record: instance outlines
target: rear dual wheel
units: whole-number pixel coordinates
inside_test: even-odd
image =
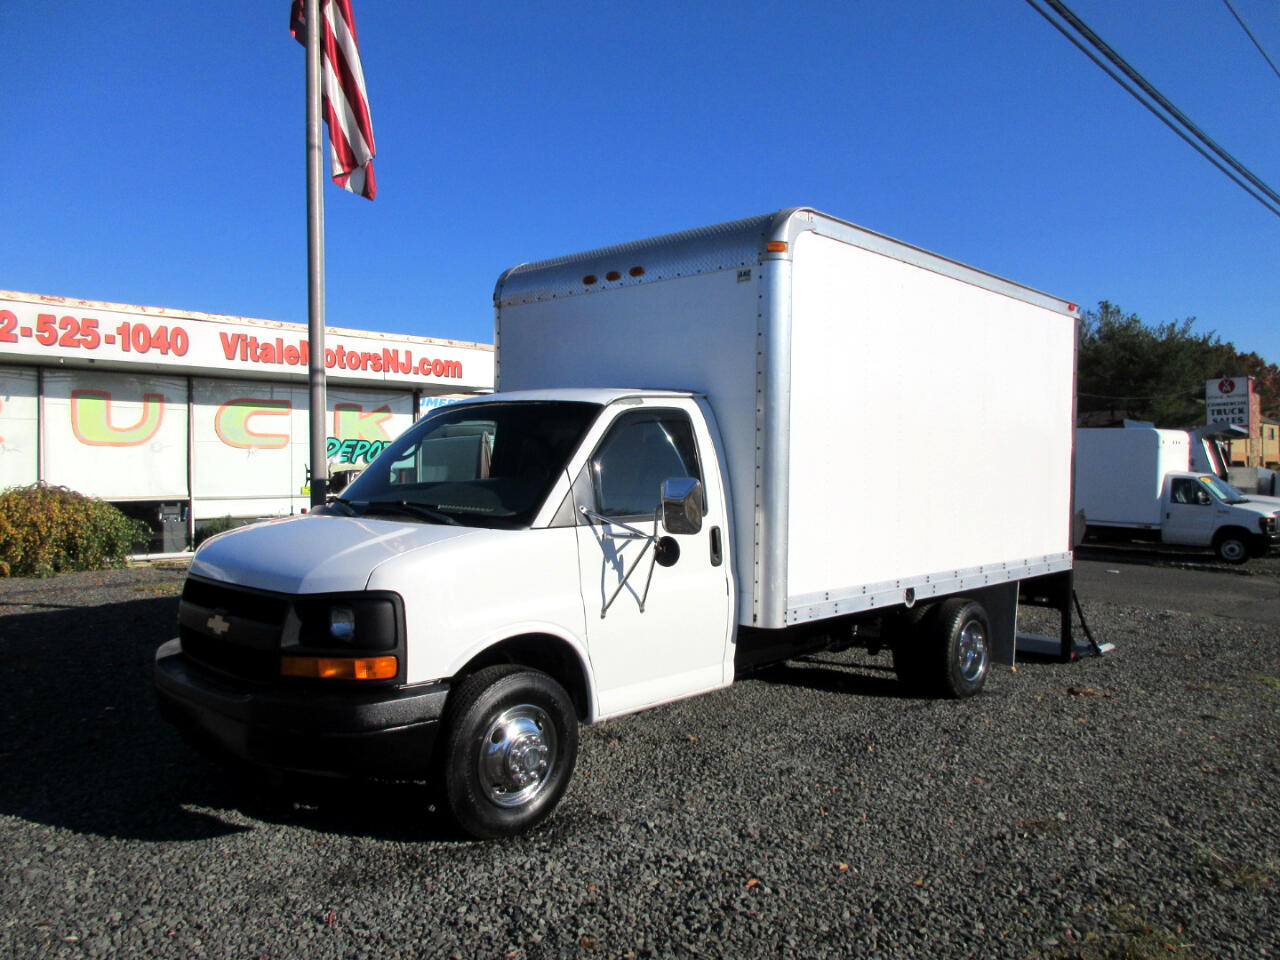
[[[991,644],[990,621],[981,603],[963,598],[952,598],[919,612],[913,610],[908,612],[903,631],[893,645],[894,666],[900,680],[914,690],[923,694],[963,699],[978,694],[985,684],[989,668]]]

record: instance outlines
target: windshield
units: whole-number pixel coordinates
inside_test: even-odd
[[[336,503],[356,514],[397,514],[422,521],[508,528],[528,526],[599,410],[599,405],[579,402],[528,402],[464,403],[446,407],[420,421],[389,446],[344,492]]]
[[[1200,477],[1201,483],[1211,491],[1215,497],[1227,503],[1244,503],[1248,501],[1242,492],[1230,484],[1216,477]]]

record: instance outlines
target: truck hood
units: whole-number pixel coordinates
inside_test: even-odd
[[[1231,509],[1243,511],[1263,517],[1269,517],[1280,516],[1277,511],[1276,504],[1265,502],[1264,499],[1246,495],[1247,499],[1243,502],[1220,504]]]
[[[486,531],[463,527],[409,522],[381,518],[304,515],[250,525],[221,534],[205,542],[195,554],[189,571],[194,575],[260,589],[295,594],[364,590],[372,573],[380,564],[409,552]]]

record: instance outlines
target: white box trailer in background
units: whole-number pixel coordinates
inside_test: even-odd
[[[513,268],[496,285],[496,389],[623,386],[691,391],[706,396],[720,426],[734,515],[739,625],[771,628],[1070,569],[1071,463],[1077,310],[1073,305],[811,210],[795,210]]]
[[[578,722],[595,722],[725,686],[754,666],[854,644],[892,650],[898,676],[921,691],[964,698],[982,690],[991,662],[1013,662],[1019,595],[1059,609],[1064,654],[1070,650],[1072,417],[1077,314],[1074,306],[811,210],[798,209],[512,268],[495,289],[499,393],[436,410],[400,437],[334,503],[307,516],[232,532],[209,541],[194,557],[180,607],[181,635],[158,650],[155,677],[162,704],[172,719],[222,749],[271,766],[395,777],[439,776],[457,822],[477,837],[516,833],[547,817],[567,787],[577,754]]]

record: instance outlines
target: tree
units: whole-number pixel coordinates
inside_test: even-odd
[[[1235,349],[1212,333],[1198,334],[1193,331],[1195,317],[1149,327],[1135,313],[1126,313],[1117,305],[1101,300],[1096,311],[1085,311],[1082,322],[1078,367],[1078,422],[1096,425],[1128,418],[1152,421],[1160,427],[1188,427],[1204,422],[1204,383],[1208,378],[1240,374],[1231,370]]]

